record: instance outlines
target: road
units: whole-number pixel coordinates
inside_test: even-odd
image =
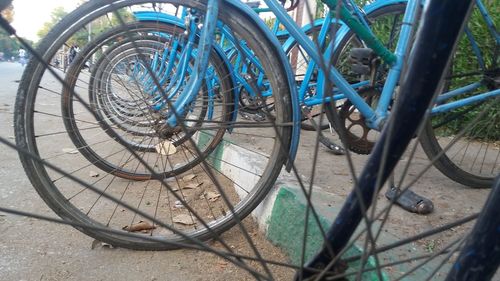
[[[91,248],[93,239],[70,227],[29,218],[0,213],[0,280],[236,280],[251,279],[248,275],[220,258],[208,253],[191,250],[181,250],[162,252],[132,251],[131,250],[103,247]],[[0,145],[0,206],[55,217],[54,213],[41,200],[26,177],[16,152],[4,145]],[[15,97],[18,85],[23,69],[20,64],[14,63],[0,62],[0,132],[0,136],[13,142],[13,117]],[[280,250],[270,244],[261,233],[256,230],[256,225],[251,221],[246,222],[253,233],[254,242],[259,249],[263,249],[264,256],[276,260],[286,259]],[[249,247],[238,231],[234,229],[225,234],[225,238],[231,247],[243,254],[249,253]],[[279,279],[290,277],[293,272],[279,267],[275,277]]]

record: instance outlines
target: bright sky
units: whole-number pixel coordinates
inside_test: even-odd
[[[44,23],[50,20],[50,15],[54,8],[61,6],[68,12],[73,10],[77,7],[78,0],[14,0],[13,2],[15,15],[14,17],[13,25],[19,35],[35,41],[39,39],[36,34],[43,24]]]

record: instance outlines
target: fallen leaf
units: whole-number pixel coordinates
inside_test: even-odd
[[[176,153],[177,151],[176,147],[170,141],[166,140],[156,145],[155,148],[157,152],[158,153],[166,156],[171,155]]]
[[[74,154],[78,153],[78,150],[71,148],[64,148],[61,150],[65,153],[70,154]]]
[[[176,202],[175,200],[174,207],[175,208],[184,208],[184,206],[181,201],[177,200]]]
[[[99,175],[100,174],[94,171],[89,171],[89,176],[92,177],[98,177]]]
[[[191,182],[193,183],[189,183],[183,186],[182,188],[185,189],[195,189],[203,184],[203,182],[196,182],[198,183]]]
[[[97,246],[101,245],[102,242],[96,239],[94,240],[93,241],[91,245],[91,249],[95,249]]]
[[[205,191],[205,188],[203,187],[199,188],[195,188],[193,193],[188,195],[186,201],[188,203],[193,201],[197,199],[198,198],[203,199],[203,195]]]
[[[226,268],[228,264],[228,262],[220,261],[217,263],[217,267],[222,270]]]
[[[185,176],[181,179],[186,182],[189,181],[190,181],[197,177],[198,176],[194,174],[190,174]]]
[[[96,247],[109,248],[115,248],[112,245],[98,240],[96,238],[92,243],[91,248],[92,250],[98,248]]]
[[[200,183],[187,183],[186,185],[182,186],[182,189],[195,189],[203,184],[203,182],[198,182]],[[171,191],[179,191],[179,188],[177,187],[173,187],[172,186]]]
[[[216,201],[221,195],[217,193],[210,191],[205,193],[205,198],[208,200],[212,202]]]
[[[136,232],[140,231],[147,230],[155,229],[156,227],[147,222],[143,221],[138,221],[140,222],[130,225],[125,226],[121,229],[131,232]]]
[[[220,205],[220,210],[223,216],[226,216],[227,214],[223,207],[221,206]]]
[[[195,223],[191,217],[192,216],[190,216],[186,214],[181,214],[174,217],[173,218],[173,222],[186,225],[194,225]]]

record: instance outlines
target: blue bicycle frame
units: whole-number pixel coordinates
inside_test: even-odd
[[[330,44],[323,54],[317,52],[316,46],[306,34],[305,29],[298,27],[282,6],[275,0],[264,0],[268,7],[267,11],[273,12],[276,16],[275,26],[270,30],[267,26],[262,29],[274,44],[279,44],[276,38],[278,24],[282,24],[290,36],[284,48],[297,42],[310,57],[311,61],[304,76],[304,82],[300,87],[296,87],[292,67],[283,52],[281,55],[281,59],[285,66],[293,96],[294,126],[292,145],[290,152],[290,159],[294,159],[299,135],[300,105],[314,106],[328,101],[348,98],[365,118],[368,126],[379,131],[387,119],[389,114],[388,108],[391,102],[395,88],[398,84],[404,61],[410,47],[410,41],[416,22],[421,0],[400,0],[378,1],[365,7],[363,12],[350,2],[353,14],[358,15],[360,24],[367,24],[363,16],[383,6],[400,3],[407,3],[401,30],[394,55],[396,59],[390,67],[377,107],[374,109],[355,91],[369,82],[365,81],[355,84],[349,84],[335,68],[330,68],[326,74],[323,69],[341,40],[349,30],[348,26],[341,23],[334,44]],[[436,114],[498,96],[500,90],[491,91],[436,106],[431,112]],[[323,91],[318,91],[314,97],[306,97],[307,90],[311,76],[315,68],[321,70],[316,88],[323,89],[324,75],[328,76],[334,83],[336,87],[332,97],[324,96]],[[442,94],[437,101],[441,103],[454,97],[468,93],[480,87],[482,83],[475,83],[447,93]],[[235,6],[242,10],[262,26],[265,26],[253,10],[237,0],[225,0],[226,4]],[[498,43],[499,37],[492,22],[480,0],[476,0],[477,5],[484,17],[492,34]],[[178,96],[183,96],[175,102],[174,107],[182,113],[193,97],[187,94],[186,90]],[[218,45],[213,43],[213,36],[199,41],[199,48],[205,51],[209,50],[208,45]],[[466,33],[480,62],[482,61],[481,54],[471,34],[466,29]],[[319,37],[321,45],[329,28],[327,24],[323,24]],[[205,24],[218,25],[216,14],[211,18],[208,14],[205,18]],[[167,16],[162,18],[176,24],[183,24],[181,19],[174,16]],[[222,42],[226,40],[231,41],[230,30],[221,34]],[[245,81],[236,75],[233,79],[237,84],[245,87]],[[330,13],[323,22],[329,23],[333,21]],[[169,119],[169,124],[175,125],[176,121],[173,115]],[[252,65],[259,67],[259,61],[251,61]],[[273,93],[264,91],[262,95],[267,96]],[[242,55],[246,58],[252,57],[249,53]],[[209,0],[209,5],[219,5]],[[247,92],[252,93],[251,87],[247,87]],[[258,83],[265,83],[260,77]],[[157,20],[159,15],[153,16]],[[286,34],[284,31],[279,34]],[[197,55],[201,53],[197,50]],[[238,58],[237,62],[241,62]]]

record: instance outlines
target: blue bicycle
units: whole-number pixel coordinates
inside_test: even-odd
[[[346,134],[346,146],[355,153],[368,154],[374,146],[378,129],[369,124],[367,117],[371,110],[366,107],[364,114],[358,107],[369,106],[377,109],[376,113],[382,116],[387,116],[392,99],[389,88],[384,91],[386,81],[394,88],[398,71],[389,71],[389,65],[380,62],[376,56],[353,32],[341,25],[333,47],[326,47],[327,37],[335,24],[329,12],[327,18],[317,20],[301,29],[302,33],[315,37],[319,47],[330,53],[332,63],[339,66],[340,71],[358,92],[357,96],[366,101],[345,99],[345,94],[335,89],[332,97],[324,97],[324,75],[298,41],[285,30],[277,31],[281,23],[279,17],[274,23],[271,30],[283,42],[283,48],[290,61],[297,85],[301,110],[304,116],[319,117],[319,113],[311,114],[311,109],[318,109],[322,103],[329,103],[332,99],[337,105],[341,124],[334,123],[332,114],[328,114],[329,122],[318,125],[322,129],[332,126],[339,134]],[[462,54],[474,53],[479,69],[451,76],[447,83],[448,91],[444,91],[439,100],[440,105],[434,109],[433,126],[430,121],[421,139],[424,150],[430,159],[437,158],[436,167],[450,178],[462,184],[473,187],[489,187],[498,169],[498,151],[493,147],[488,146],[477,149],[459,149],[445,153],[443,151],[446,141],[440,138],[441,134],[450,135],[449,128],[455,126],[454,133],[458,132],[457,118],[472,110],[468,105],[478,108],[480,102],[490,100],[498,95],[498,83],[494,82],[498,74],[498,50],[488,55],[486,62],[483,54],[470,29],[466,27],[465,34],[468,42],[462,43],[463,48],[472,46],[472,51],[464,50],[457,53]],[[352,3],[353,12],[369,30],[384,42],[386,50],[394,51],[400,32],[406,5],[406,1],[378,1],[360,10]],[[222,29],[220,43],[232,63],[236,84],[239,89],[240,111],[268,108],[265,100],[272,95],[271,91],[261,91],[260,98],[244,78],[250,65],[259,65],[245,49],[245,45],[240,48],[248,54],[240,54],[236,49],[228,30]],[[490,43],[495,51],[499,49],[499,37],[492,19],[481,1],[476,1],[477,11],[494,41]],[[135,14],[142,21],[160,21],[164,23],[182,25],[178,18],[167,14],[159,15],[152,12]],[[494,143],[497,136],[486,136],[475,131],[462,138],[474,142],[483,139]],[[266,80],[257,76],[257,88],[265,87]],[[496,114],[490,124],[498,124]],[[407,47],[399,47],[400,54]],[[241,60],[241,56],[248,57],[248,61]],[[469,113],[467,119],[473,119],[473,114]],[[315,128],[301,123],[302,127]],[[462,148],[470,146],[463,142]],[[466,81],[460,77],[470,77]],[[187,14],[182,12],[181,19]],[[258,11],[269,11],[269,9],[262,9]],[[471,97],[465,99],[458,96]],[[450,102],[445,106],[444,101]]]
[[[313,86],[322,97],[321,104],[331,103],[325,109],[335,127],[349,129],[342,120],[356,121],[354,117],[362,116],[362,124],[372,131],[384,130],[361,177],[353,172],[355,190],[348,198],[331,230],[325,233],[325,246],[310,263],[305,264],[305,252],[299,265],[275,263],[298,270],[298,279],[355,276],[360,279],[372,271],[378,279],[384,279],[383,269],[392,266],[384,259],[395,255],[393,249],[471,221],[477,214],[403,239],[392,244],[380,246],[378,239],[387,223],[391,206],[369,205],[413,138],[432,99],[470,5],[466,0],[443,7],[445,1],[432,2],[427,12],[438,12],[452,23],[444,29],[442,19],[434,16],[435,24],[424,21],[423,27],[430,35],[419,40],[407,72],[403,71],[420,13],[421,1],[407,1],[402,14],[390,18],[401,19],[401,24],[390,25],[390,30],[400,30],[393,46],[395,51],[374,36],[375,30],[361,10],[350,1],[325,1],[335,19],[323,48],[295,25],[279,2],[272,0],[264,1],[311,59],[306,72],[314,82],[297,85],[294,70],[278,39],[251,9],[238,1],[149,1],[127,0],[103,2],[95,1],[87,2],[57,25],[34,53],[21,82],[16,107],[16,138],[21,159],[29,178],[41,196],[57,214],[87,234],[114,245],[136,249],[168,249],[186,247],[208,250],[248,270],[255,279],[274,279],[267,261],[254,246],[252,256],[242,255],[228,245],[220,234],[236,224],[251,246],[252,238],[242,220],[256,207],[269,192],[285,164],[295,173],[308,203],[314,189],[304,184],[293,162],[297,148],[302,110],[298,93],[300,88]],[[59,76],[47,62],[62,48],[81,34],[90,23],[99,33],[83,47],[64,76]],[[496,89],[444,104],[447,93],[436,99],[440,103],[429,111],[479,105],[486,107],[473,118],[473,124],[498,101]],[[265,120],[251,121],[238,117],[240,87],[248,87],[259,102],[272,103],[273,110],[263,110]],[[174,14],[180,6],[188,9],[183,25],[166,25],[161,20],[137,21],[132,14],[142,8],[161,14]],[[460,249],[463,240],[459,237],[437,253],[422,255],[414,251],[409,259],[398,256],[397,264],[412,264],[442,256],[444,265],[451,254]],[[354,75],[341,75],[342,68],[331,67],[335,53],[340,60],[348,50],[353,67],[348,70]],[[233,62],[216,36],[225,35],[241,64]],[[315,206],[308,204],[304,215],[306,223],[310,218],[320,225]],[[218,241],[222,250],[214,250],[200,242],[209,239]],[[364,246],[362,252],[345,254],[355,242]],[[374,5],[381,7],[404,3],[400,1],[384,1]],[[234,65],[240,65],[237,75],[245,78],[245,86],[235,78]],[[344,143],[349,144],[347,131],[338,129]],[[332,104],[342,101],[347,117]],[[403,278],[416,271],[410,268],[398,277]],[[353,235],[361,221],[366,227]],[[432,37],[434,28],[442,38]],[[460,130],[455,136],[463,136],[467,130]],[[256,261],[258,265],[254,268],[248,260]],[[356,47],[341,45],[342,40]],[[442,264],[430,273],[431,278]],[[364,94],[368,90],[381,92]],[[450,78],[456,75],[452,68]]]

